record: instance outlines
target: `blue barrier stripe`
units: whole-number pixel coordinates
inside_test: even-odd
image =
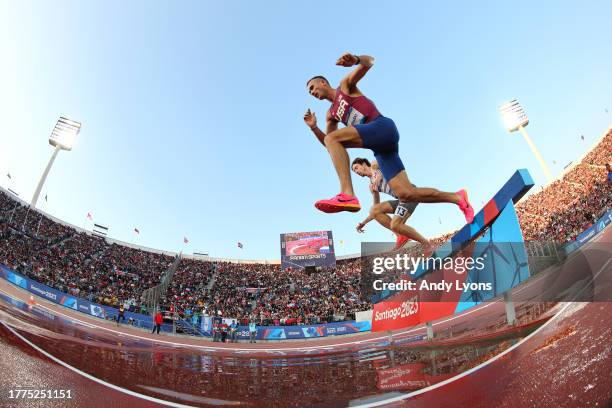
[[[443,258],[450,256],[452,253],[460,249],[475,238],[486,228],[490,226],[505,207],[510,203],[515,203],[529,191],[534,185],[533,181],[527,169],[518,169],[495,195],[492,200],[494,201],[497,208],[495,215],[490,219],[488,223],[485,223],[485,212],[484,207],[476,214],[472,223],[464,225],[457,233],[451,237],[450,244],[443,244],[442,247],[435,252],[435,256]],[[413,281],[428,272],[421,266],[412,276]]]
[[[527,169],[521,169],[516,171],[504,185],[493,197],[499,213],[511,200],[514,204],[528,191],[535,185]],[[475,216],[473,224],[467,224],[450,239],[454,249],[461,246],[476,237],[482,230],[491,225],[494,219],[485,225],[485,218],[484,209],[481,209]]]

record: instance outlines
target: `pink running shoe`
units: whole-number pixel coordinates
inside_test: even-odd
[[[472,223],[474,218],[474,210],[469,202],[467,192],[463,189],[460,190],[455,193],[458,194],[460,198],[458,205],[460,209],[463,213],[468,224]]]
[[[330,199],[324,200],[320,200],[315,203],[315,207],[321,211],[328,213],[334,213],[343,211],[358,212],[361,208],[359,201],[355,196],[348,195],[343,193],[341,193]]]
[[[396,244],[394,248],[394,250],[397,250],[403,247],[410,239],[408,237],[401,235],[397,235],[396,233],[397,238],[396,240]]]

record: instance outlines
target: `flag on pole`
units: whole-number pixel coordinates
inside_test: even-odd
[[[185,238],[183,240],[186,245],[189,241],[187,237],[183,237]]]
[[[86,218],[92,221],[93,219],[93,217],[91,213],[89,211],[86,216]]]
[[[134,232],[137,234],[141,233],[140,232],[138,228],[134,228]]]
[[[237,244],[238,248],[243,249],[243,244],[241,242],[237,242]]]

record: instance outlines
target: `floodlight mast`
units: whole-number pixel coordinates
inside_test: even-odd
[[[49,144],[55,147],[54,151],[43,173],[33,196],[31,203],[31,207],[35,208],[43,186],[54,162],[60,150],[65,150],[70,151],[74,145],[76,138],[80,131],[81,127],[81,123],[68,119],[64,117],[60,117],[55,126],[49,139]]]
[[[546,177],[547,182],[551,182],[553,178],[549,169],[537,148],[529,136],[525,129],[525,127],[529,124],[529,120],[523,108],[516,98],[499,106],[499,110],[506,129],[510,132],[519,131],[523,136],[540,165]]]

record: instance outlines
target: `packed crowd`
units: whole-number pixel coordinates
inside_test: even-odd
[[[203,311],[209,298],[209,290],[208,286],[210,282],[216,267],[214,263],[202,260],[182,259],[176,269],[174,273],[165,295],[161,300],[162,308],[168,310],[171,306],[175,306],[179,311],[192,310],[196,310]]]
[[[369,309],[371,305],[360,290],[360,258],[338,262],[334,268],[324,268],[311,273],[300,269],[281,271],[279,265],[220,262],[186,259],[180,261],[161,304],[163,308],[218,316],[237,317],[245,321],[254,318],[263,324],[294,324],[323,322],[353,318],[355,312]],[[113,306],[124,303],[132,311],[146,311],[141,299],[142,292],[159,284],[161,278],[173,262],[173,257],[115,244],[59,223],[28,207],[7,193],[0,191],[0,262],[33,279],[67,293],[87,298],[92,301]],[[516,207],[525,239],[571,241],[612,207],[612,184],[608,178],[612,156],[612,131],[584,159],[561,178],[540,191],[522,200]],[[438,244],[449,240],[451,233],[433,240]],[[417,253],[419,247],[411,247],[405,251]]]
[[[339,261],[334,268],[324,268],[310,273],[302,269],[288,269],[282,272],[279,265],[261,264],[244,264],[225,262],[217,262],[214,283],[200,305],[204,314],[238,317],[243,325],[253,318],[260,324],[281,325],[328,322],[353,318],[356,311],[365,310],[371,307],[370,303],[361,299],[359,287],[359,258],[347,261]]]
[[[290,269],[281,273],[284,277],[284,284],[277,286],[276,283],[269,285],[262,291],[253,308],[253,314],[263,322],[287,325],[305,323],[316,323],[336,321],[354,317],[356,311],[366,310],[371,307],[370,303],[362,298],[360,294],[360,259],[340,261],[332,268],[325,268],[309,273],[302,269]]]
[[[575,166],[560,179],[555,181],[545,188],[521,201],[516,208],[525,240],[553,240],[563,242],[574,240],[580,233],[589,227],[608,210],[612,207],[612,184],[608,181],[609,167],[612,157],[612,132],[609,132],[604,138],[579,164]]]
[[[140,298],[144,290],[159,283],[159,279],[173,259],[172,257],[130,248],[114,244],[110,244],[102,238],[91,235],[54,221],[40,213],[30,209],[4,192],[0,191],[0,263],[5,265],[37,281],[69,294],[82,297],[98,303],[114,306],[125,304],[133,311],[141,310]]]

